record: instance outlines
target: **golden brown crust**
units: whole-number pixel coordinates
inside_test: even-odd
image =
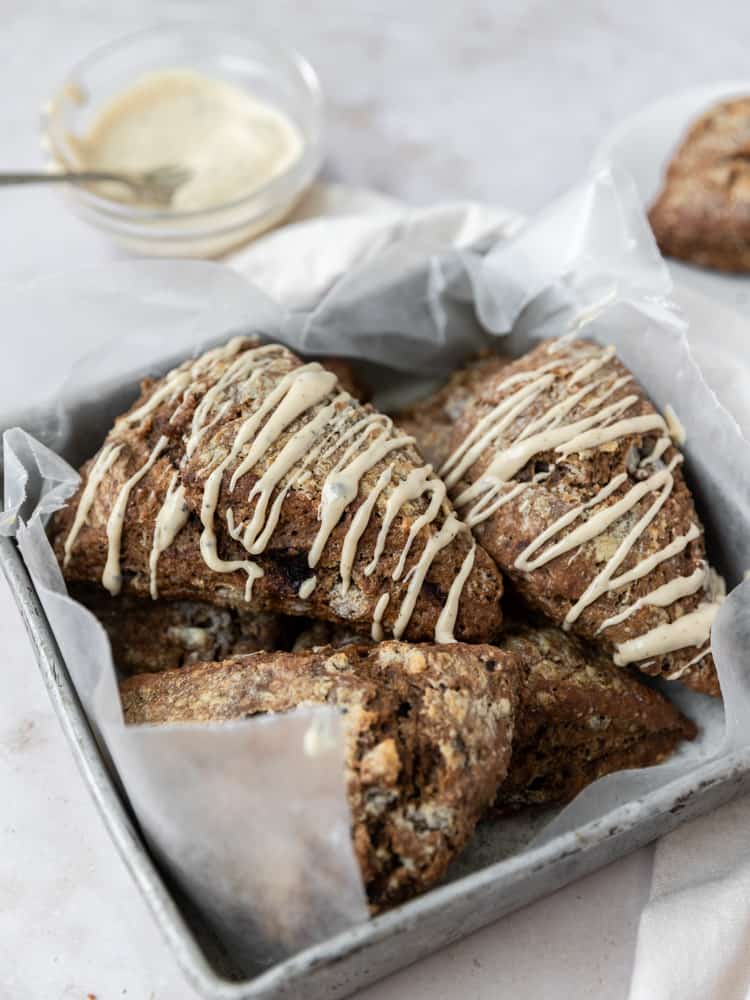
[[[71,586],[71,596],[87,607],[98,619],[108,634],[115,666],[125,674],[156,672],[198,662],[222,660],[232,655],[289,648],[295,640],[297,629],[296,620],[275,614],[220,607],[203,602],[154,600],[129,596],[112,597],[101,588],[84,584]]]
[[[352,814],[352,839],[370,900],[375,910],[391,905],[429,887],[443,875],[449,863],[465,844],[508,769],[518,686],[518,667],[513,655],[488,646],[416,645],[385,641],[377,646],[350,646],[337,650],[326,648],[307,653],[259,653],[157,674],[135,676],[121,683],[123,710],[128,724],[226,720],[266,712],[285,712],[301,704],[327,704],[341,707],[347,734],[347,791]]]
[[[618,440],[562,458],[552,450],[539,452],[511,479],[511,484],[524,482],[525,488],[473,529],[476,537],[518,589],[526,603],[560,626],[607,560],[654,499],[651,493],[594,539],[528,572],[515,567],[518,556],[552,523],[590,500],[619,474],[625,473],[625,483],[601,503],[586,510],[586,518],[615,504],[645,473],[635,460],[649,454],[659,435],[654,432],[625,434]],[[520,382],[507,385],[507,379],[543,366],[556,377],[482,453],[451,491],[455,498],[469,485],[480,481],[497,454],[549,408],[567,397],[566,380],[573,370],[602,349],[584,341],[574,341],[549,352],[549,341],[500,370],[476,371],[467,379],[473,398],[463,403],[446,451],[453,452],[499,403],[518,390]],[[679,576],[688,577],[706,561],[702,531],[685,549],[626,587],[604,594],[585,608],[573,625],[573,631],[613,652],[617,645],[696,609],[706,597],[701,590],[662,608],[646,604],[624,620],[599,631],[603,623],[665,583]],[[617,572],[622,574],[700,522],[679,464],[674,471],[674,488],[659,512],[643,531]],[[719,690],[715,668],[710,654],[687,669],[680,679],[695,690],[718,696]],[[673,674],[682,670],[698,651],[691,646],[641,662],[640,668],[650,674]],[[627,417],[655,414],[654,407],[631,377],[607,397],[608,406],[634,394],[638,399],[624,411]],[[610,384],[631,375],[620,361],[613,357],[602,371]],[[591,414],[584,409],[590,399],[585,398],[564,417],[568,422]],[[652,471],[671,461],[678,452],[670,445]],[[552,472],[544,481],[530,482],[533,475]],[[413,422],[410,426],[420,442],[418,429]],[[422,412],[431,413],[429,400]],[[445,459],[445,443],[438,458]]]
[[[218,362],[206,373],[197,373],[186,392],[167,397],[139,422],[129,424],[127,414],[118,421],[107,439],[123,445],[98,491],[64,572],[68,581],[100,581],[107,557],[107,523],[123,484],[144,465],[162,436],[168,444],[131,493],[124,524],[121,559],[123,592],[145,596],[149,591],[149,560],[157,515],[176,472],[185,489],[189,518],[171,546],[159,557],[158,594],[169,599],[198,599],[225,606],[245,606],[245,571],[215,572],[207,568],[200,551],[200,513],[208,476],[226,456],[243,421],[257,410],[284,376],[302,364],[292,353],[280,347],[270,367],[245,389],[227,394],[219,418],[207,425],[191,455],[186,457],[185,444],[198,403],[229,367],[233,359]],[[428,494],[406,502],[392,523],[383,553],[374,569],[367,573],[388,501],[398,483],[424,462],[412,444],[405,442],[364,473],[356,496],[333,531],[314,570],[316,582],[313,592],[301,598],[300,585],[313,574],[307,559],[319,528],[322,482],[351,442],[340,432],[341,444],[315,462],[314,473],[288,491],[277,524],[263,552],[251,556],[264,573],[253,585],[250,608],[353,623],[369,628],[377,604],[385,591],[391,596],[381,622],[386,635],[392,633],[409,586],[409,570],[453,513],[449,501],[443,503],[434,522],[421,528],[412,545],[403,574],[395,581],[392,576],[412,525],[428,508]],[[257,500],[249,494],[299,428],[302,418],[284,429],[257,463],[230,488],[230,481],[245,452],[228,465],[222,479],[215,519],[218,555],[226,560],[248,560],[248,551],[230,535],[227,511],[231,509],[235,525],[251,519]],[[490,639],[500,630],[502,579],[492,560],[479,547],[459,603],[455,637],[472,642]],[[450,589],[473,544],[464,530],[438,552],[421,587],[403,638],[431,639]],[[342,543],[354,517],[388,465],[392,464],[392,480],[382,491],[357,547],[348,592],[342,588],[340,569]],[[60,560],[92,462],[83,466],[81,487],[52,523],[56,550]],[[144,406],[164,385],[164,380],[147,382],[129,414]],[[352,400],[345,428],[377,412]],[[321,411],[319,405],[307,409],[306,418]]]
[[[694,739],[697,728],[664,697],[628,671],[616,668],[608,657],[554,627],[512,625],[498,645],[516,656],[524,671],[509,774],[498,792],[496,807],[502,811],[567,802],[595,779],[618,770],[654,765],[665,760],[681,741]]]
[[[663,188],[649,213],[650,221],[660,248],[665,255],[685,260],[698,265],[729,272],[750,273],[750,96],[724,102],[710,109],[692,125],[669,164]]]

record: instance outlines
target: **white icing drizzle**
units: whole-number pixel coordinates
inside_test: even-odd
[[[553,451],[561,457],[598,448],[631,435],[658,432],[651,453],[638,461],[644,477],[608,506],[590,513],[630,482],[627,473],[618,473],[590,499],[570,510],[546,527],[515,560],[515,568],[528,574],[567,552],[576,554],[653,493],[654,499],[629,530],[568,612],[562,626],[568,630],[588,607],[602,596],[645,577],[666,560],[678,555],[701,533],[697,525],[621,574],[616,573],[671,494],[674,486],[673,470],[683,459],[679,453],[665,466],[661,458],[674,440],[682,444],[685,434],[671,407],[665,408],[666,420],[657,413],[626,416],[639,397],[632,393],[610,403],[611,397],[633,379],[605,369],[615,357],[614,346],[601,349],[592,348],[565,378],[563,395],[512,437],[513,424],[562,376],[552,371],[560,362],[545,363],[533,370],[515,374],[499,383],[498,390],[514,390],[481,418],[440,469],[449,486],[455,486],[475,463],[495,445],[496,450],[483,474],[459,493],[454,503],[473,527],[552,473],[535,473],[528,481],[516,482],[515,477],[536,455]],[[624,664],[670,652],[689,644],[705,644],[718,604],[712,597],[690,614],[619,645],[616,660]],[[703,564],[687,577],[678,577],[653,590],[603,622],[597,632],[616,626],[645,606],[666,607],[711,586],[709,569]],[[548,351],[553,354],[563,346],[563,337]],[[497,448],[498,442],[509,432],[512,438]],[[568,415],[577,409],[580,417],[570,420]]]
[[[164,501],[157,515],[149,559],[150,583],[150,592],[152,599],[156,600],[158,596],[157,571],[160,555],[169,548],[189,518],[189,509],[185,501],[185,488],[179,481],[179,473],[175,471],[170,481]]]
[[[459,532],[469,530],[466,525],[451,514],[446,520],[438,533],[429,538],[416,564],[410,571],[410,576],[408,588],[400,606],[399,613],[393,628],[394,639],[400,639],[411,617],[418,596],[425,578],[438,552],[449,545]],[[453,641],[451,638],[443,641]]]
[[[624,610],[618,614],[607,619],[597,628],[597,634],[608,628],[625,620],[644,606],[650,606],[665,607],[684,597],[689,596],[704,588],[707,579],[708,571],[706,564],[701,564],[693,573],[685,577],[681,576],[669,581],[638,599]]]
[[[117,422],[130,426],[140,423],[164,401],[173,401],[191,387],[194,381],[212,367],[216,362],[226,360],[236,355],[248,341],[246,337],[235,337],[226,344],[207,352],[195,361],[181,365],[167,373],[162,383],[142,405],[135,410],[119,418]]]
[[[343,468],[341,459],[324,481],[319,515],[320,527],[308,556],[308,564],[312,569],[316,566],[327,542],[345,510],[357,495],[361,478],[388,454],[413,442],[413,438],[409,436],[389,437],[389,427],[381,428],[381,434],[368,435],[370,442],[363,452],[354,457],[350,463]]]
[[[306,600],[312,593],[315,587],[317,579],[314,574],[303,581],[299,588],[298,595],[301,599]]]
[[[146,474],[169,443],[167,437],[161,436],[146,461],[122,486],[114,504],[108,520],[106,530],[108,542],[107,558],[102,577],[102,585],[115,597],[120,591],[122,583],[120,565],[121,543],[125,513],[132,490]]]
[[[71,557],[74,546],[79,534],[89,515],[98,487],[111,468],[118,456],[122,448],[122,444],[112,442],[104,444],[89,471],[87,482],[80,498],[73,523],[64,543],[64,557],[63,566],[67,567]]]
[[[710,633],[711,625],[719,609],[719,602],[702,602],[695,611],[686,614],[672,622],[660,625],[637,637],[617,644],[614,661],[619,667],[653,656],[660,656],[688,646],[702,646]],[[685,673],[682,668],[670,675],[670,679],[675,679]]]
[[[438,620],[435,631],[435,642],[440,643],[450,643],[454,641],[453,634],[459,606],[460,597],[467,579],[474,565],[477,544],[473,544],[463,561],[462,566],[451,585],[448,596]]]
[[[702,660],[711,653],[711,648],[710,643],[707,646],[680,668],[670,674],[666,675],[669,680],[677,679],[685,674],[689,669],[691,667]]]
[[[389,465],[382,472],[375,486],[357,511],[343,540],[340,564],[340,573],[342,580],[342,590],[345,595],[349,588],[351,580],[351,573],[359,541],[367,527],[377,500],[382,492],[391,480],[392,476],[393,466]]]
[[[628,571],[610,580],[610,590],[616,590],[628,584],[649,574],[656,566],[682,552],[690,542],[700,536],[702,530],[693,522],[685,535],[678,536],[670,543],[657,552],[643,559]]]
[[[371,631],[371,636],[374,641],[378,642],[382,641],[384,634],[382,626],[382,619],[387,608],[390,598],[390,594],[386,592],[379,597],[374,610]]]
[[[684,426],[671,405],[667,404],[664,409],[664,415],[671,439],[677,444],[681,446],[686,442],[687,435]]]

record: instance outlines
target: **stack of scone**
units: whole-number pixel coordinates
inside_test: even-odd
[[[230,719],[320,703],[339,706],[348,735],[347,776],[354,846],[373,911],[406,899],[440,879],[483,815],[564,802],[601,774],[663,761],[696,728],[638,673],[678,681],[706,694],[720,694],[708,637],[724,588],[706,561],[702,528],[683,477],[674,421],[665,422],[609,347],[565,339],[548,342],[515,361],[490,355],[471,364],[432,397],[394,420],[360,401],[343,368],[302,361],[283,347],[240,337],[142,386],[139,399],[115,423],[98,454],[83,467],[79,491],[51,523],[55,548],[72,592],[98,615],[111,639],[128,724]]]

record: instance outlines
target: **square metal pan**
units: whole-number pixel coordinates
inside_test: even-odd
[[[643,800],[631,801],[597,821],[434,890],[413,901],[309,949],[249,979],[240,979],[188,902],[170,887],[150,856],[125,799],[91,731],[36,591],[13,541],[0,536],[0,561],[29,635],[44,682],[85,781],[113,841],[187,977],[201,995],[212,1000],[253,1000],[303,996],[308,1000],[346,996],[509,913],[642,846],[686,820],[709,811],[750,788],[750,748],[707,763]]]

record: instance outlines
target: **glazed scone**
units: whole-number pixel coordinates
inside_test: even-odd
[[[663,188],[648,215],[659,246],[664,254],[703,266],[729,272],[750,273],[750,96],[724,102],[710,109],[693,124],[669,164]]]
[[[316,363],[304,364],[285,347],[240,338],[184,364],[158,381],[144,383],[140,398],[115,424],[98,455],[83,467],[80,490],[52,522],[55,545],[67,581],[101,582],[110,592],[190,600],[353,623],[378,638],[391,635],[396,638],[485,641],[500,630],[502,582],[498,569],[454,513],[442,483],[423,462],[410,437],[395,429],[390,419],[358,401],[340,387],[335,375]]]
[[[522,667],[522,683],[511,760],[507,778],[497,793],[496,808],[505,811],[531,806],[559,804],[569,801],[591,782],[614,771],[653,765],[664,761],[682,741],[695,738],[697,728],[662,695],[629,673],[614,666],[609,658],[553,626],[511,625],[498,645],[516,656]]]
[[[102,624],[109,638],[115,665],[125,674],[154,672],[179,667],[196,662],[221,660],[233,655],[259,651],[289,648],[297,635],[296,620],[275,614],[214,606],[203,602],[141,598],[123,595],[114,598],[101,588],[90,585],[72,585],[71,595],[90,610]]]
[[[342,710],[347,740],[347,791],[352,814],[352,840],[370,902],[375,911],[397,903],[434,884],[467,841],[508,770],[518,689],[518,668],[514,656],[488,646],[422,645],[384,642],[376,646],[355,646],[304,653],[255,654],[126,679],[120,689],[126,723],[171,723],[235,719],[266,712],[284,712],[302,704],[334,704]]]
[[[710,648],[710,626],[723,594],[723,583],[706,563],[703,529],[682,473],[682,456],[669,435],[673,433],[613,351],[588,341],[548,341],[513,363],[473,384],[473,396],[454,425],[449,454],[440,469],[460,514],[471,526],[478,540],[513,581],[526,603],[555,623],[606,649],[620,667],[632,664],[648,674],[678,679],[696,690],[715,695],[720,691]]]

